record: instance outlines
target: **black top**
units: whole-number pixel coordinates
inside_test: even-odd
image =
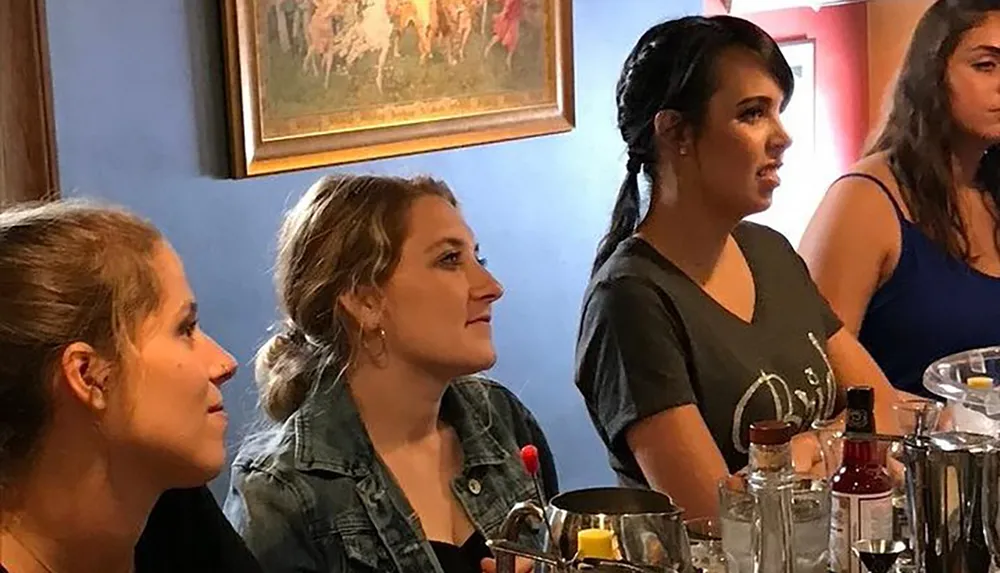
[[[226,518],[207,486],[199,488],[171,490],[164,493],[153,508],[135,551],[135,573],[264,573]],[[1,564],[0,573],[9,573]]]
[[[592,420],[609,450],[611,464],[623,485],[648,486],[624,438],[626,429],[635,422],[665,410],[695,403],[732,472],[748,463],[749,425],[757,420],[784,419],[800,430],[816,419],[832,416],[836,404],[836,382],[825,352],[826,341],[843,326],[813,283],[803,262],[783,236],[766,227],[744,221],[733,232],[753,275],[756,297],[753,317],[748,323],[721,306],[686,275],[645,241],[635,237],[624,241],[592,279],[586,293],[577,349],[576,382],[586,402]],[[679,471],[685,461],[677,460]]]
[[[173,573],[181,571],[188,573],[264,573],[240,537],[227,520],[207,486],[193,489],[170,490],[163,494],[151,513],[145,529],[136,547],[136,573]]]
[[[434,551],[438,561],[445,573],[482,573],[481,562],[484,558],[493,558],[492,553],[487,546],[485,537],[476,530],[460,547],[446,542],[431,540],[430,544]]]

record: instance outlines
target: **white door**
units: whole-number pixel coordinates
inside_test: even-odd
[[[785,128],[793,139],[792,145],[785,154],[781,171],[781,186],[775,191],[771,208],[762,213],[751,216],[750,220],[770,226],[785,235],[792,244],[797,246],[808,222],[823,196],[831,177],[816,160],[816,112],[815,43],[811,40],[781,43],[781,50],[792,69],[795,80],[793,96],[781,117]]]

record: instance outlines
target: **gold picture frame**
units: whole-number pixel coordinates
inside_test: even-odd
[[[222,0],[233,176],[238,178],[454,148],[569,131],[575,126],[571,0]]]

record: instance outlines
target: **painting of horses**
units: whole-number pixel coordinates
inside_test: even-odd
[[[567,131],[574,126],[571,0],[223,0],[228,95],[234,176],[241,177],[459,147]]]

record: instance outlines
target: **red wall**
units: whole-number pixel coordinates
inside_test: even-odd
[[[816,61],[816,86],[817,102],[816,149],[819,156],[827,155],[835,172],[842,173],[858,158],[864,145],[869,123],[867,12],[864,2],[823,8],[817,12],[810,8],[804,8],[767,12],[743,16],[757,24],[778,40],[810,38],[815,41]],[[705,0],[705,14],[716,14],[724,12],[718,0]]]

